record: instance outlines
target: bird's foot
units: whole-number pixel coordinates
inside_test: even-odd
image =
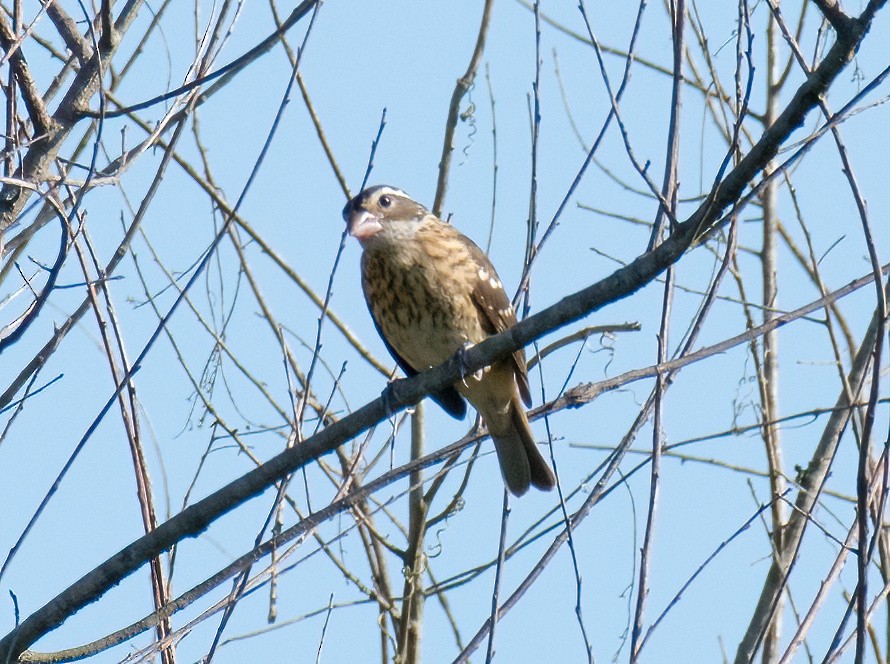
[[[466,358],[467,352],[475,345],[469,342],[464,342],[455,354],[460,368],[461,381],[466,388],[467,386],[467,378],[469,377],[479,381],[482,377],[484,369],[481,369],[471,373],[468,368],[468,364]]]
[[[392,419],[396,413],[399,407],[403,402],[398,393],[399,386],[405,379],[392,379],[387,385],[381,393],[381,397],[386,414],[388,418]]]

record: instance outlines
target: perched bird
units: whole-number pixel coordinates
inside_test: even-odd
[[[391,354],[408,377],[442,363],[467,344],[475,344],[516,324],[515,312],[493,266],[479,247],[449,224],[442,221],[399,189],[387,186],[368,187],[346,204],[343,213],[350,234],[358,239],[363,249],[361,268],[364,295],[378,331]],[[446,412],[459,419],[466,415],[465,397],[478,410],[491,435],[506,485],[514,495],[523,495],[531,485],[546,491],[555,487],[555,476],[535,445],[522,402],[531,405],[524,350],[520,349],[511,355],[431,396]]]

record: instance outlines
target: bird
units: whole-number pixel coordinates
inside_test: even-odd
[[[445,362],[456,353],[516,324],[516,313],[496,271],[486,254],[471,240],[401,190],[384,184],[366,188],[347,203],[342,212],[348,231],[362,246],[361,279],[364,296],[377,330],[391,355],[408,377]],[[466,398],[480,414],[493,441],[504,482],[511,493],[520,497],[532,486],[548,492],[557,484],[554,474],[535,444],[523,405],[532,406],[524,350],[519,348],[513,354],[429,396],[450,415],[461,420],[467,414]]]

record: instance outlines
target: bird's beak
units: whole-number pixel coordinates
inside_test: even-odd
[[[362,243],[372,237],[383,228],[380,218],[366,210],[359,208],[354,208],[346,213],[347,226],[349,234],[356,238]]]

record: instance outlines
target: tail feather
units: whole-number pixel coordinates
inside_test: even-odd
[[[498,418],[499,422],[487,422],[495,447],[504,480],[510,492],[517,496],[521,496],[532,486],[545,491],[553,489],[556,483],[554,474],[536,446],[525,414],[517,395],[512,401],[506,417]]]

